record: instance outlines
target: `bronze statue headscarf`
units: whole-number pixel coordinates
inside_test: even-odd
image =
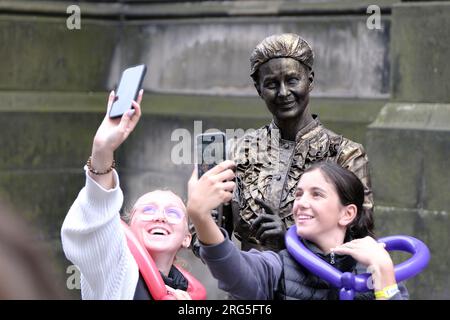
[[[269,60],[275,58],[292,58],[300,62],[311,70],[312,70],[314,61],[314,54],[309,44],[298,35],[290,33],[278,35],[273,35],[266,38],[260,43],[256,47],[252,53],[250,58],[251,66],[251,73],[250,75],[256,84],[258,81],[258,74],[257,72],[260,66]]]

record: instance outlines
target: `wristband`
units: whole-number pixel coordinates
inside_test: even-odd
[[[91,155],[88,159],[86,164],[90,172],[96,175],[103,175],[108,173],[112,171],[116,166],[115,160],[114,159],[110,167],[106,170],[102,172],[98,171],[93,168],[92,167],[91,160],[92,162],[92,157]]]
[[[379,291],[375,291],[375,295],[376,299],[389,299],[393,297],[395,295],[400,292],[397,284],[393,284],[395,285],[388,286]]]

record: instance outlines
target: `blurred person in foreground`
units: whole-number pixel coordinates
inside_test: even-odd
[[[53,258],[48,247],[43,242],[38,240],[37,233],[15,214],[10,205],[0,201],[0,300],[17,300],[66,299],[63,289],[64,281],[58,277],[51,262]]]

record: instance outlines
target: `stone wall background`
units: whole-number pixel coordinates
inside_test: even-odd
[[[450,299],[450,282],[446,268],[449,261],[449,207],[450,175],[447,168],[450,151],[450,69],[447,59],[450,53],[449,2],[347,1],[256,0],[214,1],[85,1],[77,3],[81,10],[81,30],[69,30],[66,26],[68,1],[21,1],[0,1],[0,196],[13,204],[24,218],[38,230],[39,239],[51,244],[63,287],[69,264],[62,252],[59,233],[64,216],[84,183],[83,166],[90,153],[92,139],[105,111],[107,94],[117,83],[121,71],[128,65],[146,63],[149,68],[144,86],[146,91],[142,106],[144,114],[137,129],[116,155],[126,199],[125,208],[145,191],[166,187],[186,198],[186,183],[193,165],[175,165],[170,161],[171,150],[180,141],[172,141],[171,136],[174,129],[185,128],[194,135],[194,121],[202,121],[203,129],[257,128],[269,121],[270,115],[252,87],[249,75],[249,57],[254,45],[272,33],[291,32],[299,33],[309,41],[315,52],[315,87],[311,101],[312,109],[329,128],[363,144],[369,155],[376,208],[375,219],[378,235],[407,234],[421,239],[430,247],[432,259],[427,270],[407,283],[412,299]],[[182,255],[198,278],[206,283],[211,300],[225,297],[202,264],[187,251]],[[381,30],[368,30],[366,8],[375,3],[381,8]],[[77,299],[80,291],[68,290]],[[404,259],[405,255],[396,255],[396,260]]]

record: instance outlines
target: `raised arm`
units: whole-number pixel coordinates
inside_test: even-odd
[[[230,201],[235,183],[229,180],[235,179],[232,169],[235,164],[231,161],[225,161],[209,171],[198,180],[195,169],[188,186],[189,192],[187,209],[189,216],[195,227],[201,244],[200,255],[206,263],[212,274],[219,282],[219,287],[238,299],[258,300],[263,299],[272,299],[281,275],[281,260],[276,253],[268,251],[262,253],[258,251],[243,252],[239,250],[229,238],[225,230],[218,227],[211,215],[211,210],[220,204]]]
[[[89,171],[89,175],[106,190],[114,188],[114,183],[112,171],[105,174],[95,174],[91,171],[103,172],[107,172],[112,165],[114,160],[114,151],[128,138],[129,134],[133,131],[141,116],[141,111],[140,104],[143,94],[142,89],[139,94],[137,102],[132,101],[134,109],[131,109],[120,118],[112,119],[109,116],[109,112],[115,97],[114,90],[110,93],[108,101],[106,114],[102,122],[95,135],[92,148],[91,167],[93,170]]]
[[[120,119],[110,119],[108,113],[114,99],[113,91],[108,98],[108,111],[95,136],[92,149],[92,155],[89,168],[86,167],[86,184],[70,209],[64,221],[61,232],[62,243],[66,257],[80,269],[81,275],[82,299],[129,299],[133,296],[139,273],[136,265],[127,247],[125,237],[122,231],[119,211],[123,202],[123,197],[117,172],[111,168],[114,152],[125,140],[135,127],[141,114],[139,103],[143,97],[141,91],[138,101],[134,103],[134,111],[123,115]]]
[[[233,161],[228,160],[219,164],[207,172],[198,181],[197,176],[197,169],[194,170],[188,184],[188,197],[187,210],[190,218],[196,230],[198,239],[204,244],[211,245],[221,243],[224,239],[222,233],[211,215],[211,211],[219,206],[220,204],[229,202],[232,198],[232,194],[235,184],[233,180],[235,175],[232,169],[235,166]]]

